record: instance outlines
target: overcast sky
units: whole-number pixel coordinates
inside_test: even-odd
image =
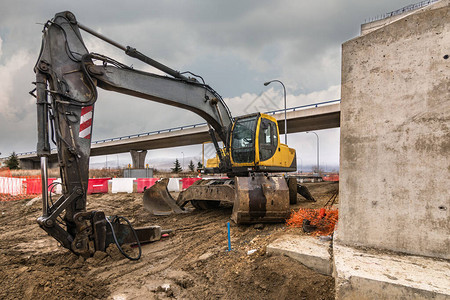
[[[179,71],[191,71],[202,76],[206,82],[224,97],[234,116],[246,113],[284,108],[281,85],[262,86],[265,81],[276,79],[283,81],[286,86],[288,107],[320,102],[340,98],[340,85],[341,43],[359,35],[360,26],[367,19],[402,7],[415,2],[403,0],[358,1],[354,0],[288,1],[233,1],[150,1],[45,1],[0,0],[0,157],[8,156],[12,152],[34,151],[36,147],[36,121],[35,100],[27,93],[34,87],[30,84],[34,79],[33,67],[39,53],[43,24],[57,12],[71,10],[80,22],[122,44],[132,46],[149,56]],[[100,91],[94,118],[93,140],[108,138],[203,122],[198,116],[183,110],[110,92]],[[321,165],[339,166],[339,129],[319,130]],[[127,57],[121,51],[82,32],[88,51],[104,54],[138,69],[153,71],[151,67]],[[303,166],[314,164],[316,159],[316,138],[313,134],[297,133],[289,136],[289,145],[295,148]],[[150,151],[147,157],[149,163],[183,157],[200,159],[201,145]],[[128,163],[129,153],[110,157],[113,162]],[[106,161],[105,157],[91,159],[98,163]],[[273,101],[257,101],[262,98]]]

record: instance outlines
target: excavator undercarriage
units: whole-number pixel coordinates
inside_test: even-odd
[[[191,186],[179,194],[176,200],[172,197],[167,188],[168,179],[163,179],[157,182],[151,187],[145,190],[143,200],[145,209],[155,215],[168,215],[174,213],[181,213],[190,212],[185,207],[190,202],[194,208],[203,210],[216,208],[222,203],[232,204],[233,208],[231,218],[235,223],[240,224],[282,222],[288,218],[290,213],[289,205],[297,203],[297,193],[303,196],[307,201],[316,201],[306,187],[298,184],[294,177],[288,178],[272,176],[260,173],[254,173],[249,176],[244,177],[205,179],[197,181]]]

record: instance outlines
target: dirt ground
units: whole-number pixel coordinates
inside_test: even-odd
[[[37,226],[36,219],[41,213],[41,205],[39,201],[27,206],[28,200],[0,202],[0,267],[0,299],[240,299],[334,299],[334,281],[332,277],[321,275],[287,257],[265,255],[265,246],[284,233],[303,234],[300,229],[289,229],[283,224],[264,224],[262,228],[252,225],[231,225],[232,251],[227,251],[227,223],[231,214],[231,206],[208,211],[194,211],[188,214],[159,217],[151,216],[143,209],[142,194],[104,194],[88,196],[88,209],[104,210],[107,215],[121,215],[127,217],[136,226],[159,225],[164,229],[175,230],[172,235],[156,242],[142,246],[142,258],[136,262],[127,260],[113,247],[109,255],[98,252],[95,256],[86,260],[78,257],[62,247]],[[300,202],[291,208],[308,207],[322,207],[337,189],[337,183],[316,183],[307,185],[318,203]],[[249,256],[248,250],[258,250]]]

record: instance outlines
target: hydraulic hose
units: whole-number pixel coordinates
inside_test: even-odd
[[[139,249],[139,253],[137,257],[131,257],[124,252],[117,239],[113,226],[107,217],[105,218],[111,229],[112,235],[115,243],[121,254],[130,260],[135,261],[139,260],[141,258],[142,250],[141,245],[136,232],[133,227],[129,221],[129,220],[122,216],[115,216],[114,219],[117,219],[120,223],[120,219],[123,219],[128,225],[132,231]]]

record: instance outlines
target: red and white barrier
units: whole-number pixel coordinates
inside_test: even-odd
[[[183,178],[182,180],[181,178],[182,184],[182,189],[184,190],[191,186],[191,185],[197,181],[203,179],[201,178]]]
[[[42,192],[42,183],[41,178],[28,178],[25,180],[26,186],[26,194],[32,195],[35,194],[41,194]],[[57,179],[55,178],[48,178],[47,185],[47,187],[51,184]],[[47,189],[50,191],[50,188]]]
[[[112,179],[110,178],[93,178],[88,180],[88,187],[87,194],[102,193],[108,193],[108,181]]]
[[[143,193],[145,188],[146,189],[149,188],[155,184],[160,178],[138,178],[137,181],[137,192],[139,193]]]
[[[326,175],[321,178],[325,181],[338,182],[339,180],[339,174],[333,174],[329,175]]]

